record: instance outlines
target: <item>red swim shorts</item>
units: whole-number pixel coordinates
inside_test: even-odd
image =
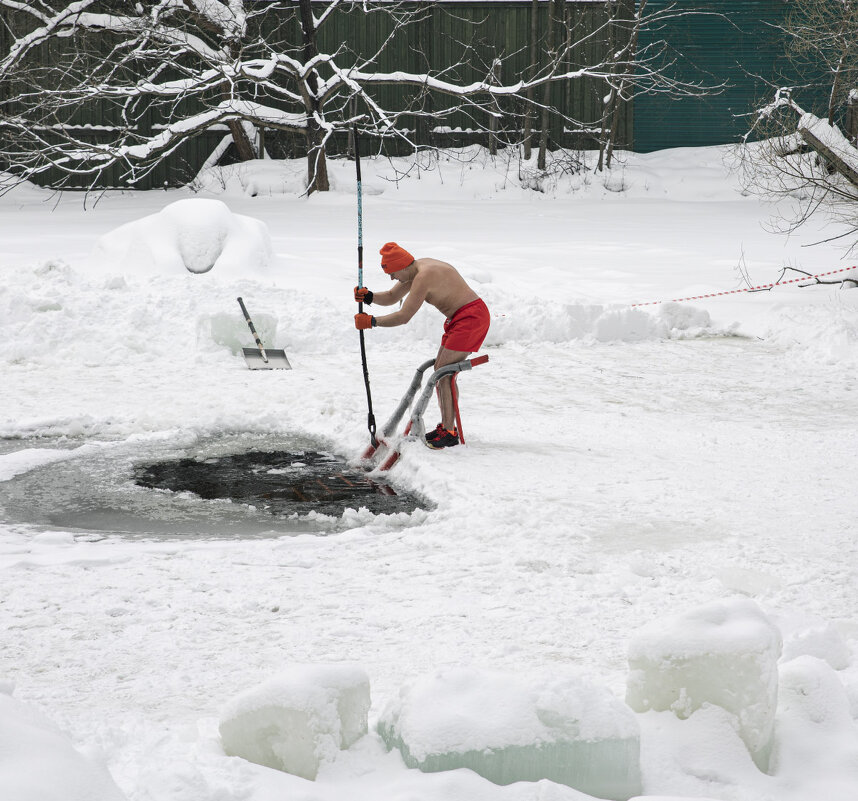
[[[444,334],[441,341],[442,347],[455,351],[470,352],[478,351],[484,340],[488,331],[490,323],[490,312],[481,298],[460,307],[444,324]]]

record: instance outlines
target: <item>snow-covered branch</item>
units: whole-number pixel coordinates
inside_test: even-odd
[[[117,163],[134,176],[174,151],[179,143],[214,126],[229,126],[240,159],[257,155],[247,131],[255,127],[300,132],[307,140],[309,191],[326,189],[325,151],[335,135],[357,121],[382,137],[397,137],[413,148],[421,145],[411,129],[413,122],[436,129],[454,114],[467,119],[496,144],[508,130],[507,143],[520,142],[521,119],[530,110],[541,112],[543,149],[550,117],[561,123],[558,131],[598,131],[599,120],[579,119],[549,100],[551,85],[580,82],[609,87],[614,103],[600,130],[616,131],[621,106],[637,92],[662,91],[682,95],[704,90],[669,78],[658,47],[637,48],[634,37],[643,23],[644,0],[630,19],[612,12],[630,3],[605,3],[605,15],[581,30],[573,30],[559,0],[552,0],[550,35],[530,71],[505,66],[526,49],[524,42],[508,51],[493,43],[478,54],[471,27],[455,45],[453,63],[433,63],[427,54],[414,50],[425,37],[415,26],[431,26],[433,9],[429,4],[335,0],[137,0],[121,4],[111,0],[0,0],[0,7],[14,15],[12,47],[0,56],[0,80],[13,89],[0,98],[0,117],[11,134],[0,148],[0,169],[14,167],[30,175],[49,170],[78,174],[88,157],[100,170]],[[371,15],[381,15],[378,40],[356,53],[347,37],[331,51],[319,48],[319,29],[356,16],[362,24]],[[69,135],[75,124],[94,117],[104,121],[103,135],[97,141]],[[389,70],[389,51],[408,40],[407,64]],[[56,140],[36,140],[27,131],[58,131]],[[438,102],[440,97],[453,98],[449,105]]]

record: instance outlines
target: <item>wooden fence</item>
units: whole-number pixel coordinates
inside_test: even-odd
[[[383,72],[399,70],[422,73],[448,67],[450,79],[467,82],[485,79],[495,59],[502,59],[504,72],[498,78],[504,83],[513,83],[526,75],[529,64],[528,48],[532,9],[530,0],[512,0],[421,2],[406,3],[405,10],[420,12],[421,20],[394,31],[394,19],[387,13],[366,13],[360,3],[347,4],[319,30],[319,51],[333,52],[345,44],[360,57],[374,53],[388,36],[393,36],[375,61],[375,69]],[[596,145],[592,129],[599,126],[606,87],[604,80],[586,78],[561,82],[552,89],[551,105],[558,110],[549,123],[550,146],[585,148]],[[610,45],[602,31],[609,8],[606,0],[568,0],[564,6],[571,40],[585,43],[573,49],[566,63],[570,69],[602,60]],[[185,142],[136,186],[143,189],[179,185],[191,179],[227,132],[224,127],[209,130]],[[458,111],[432,125],[423,117],[412,115],[412,135],[420,144],[441,147],[487,142],[485,130],[488,118],[484,110]],[[106,142],[123,122],[118,105],[96,100],[84,105],[55,124],[70,127],[82,140]],[[302,42],[296,9],[259,16],[263,29],[251,32],[247,41],[253,41],[261,34],[266,40],[294,50]],[[450,105],[451,98],[429,92],[417,97],[412,90],[395,84],[373,88],[372,95],[389,108],[418,107],[430,113]],[[296,157],[307,153],[303,136],[268,130],[265,137],[266,147],[274,157]],[[500,135],[512,141],[520,140],[521,101],[500,101],[502,118]],[[135,122],[140,134],[150,133],[169,122],[160,109],[150,109]],[[634,141],[631,103],[623,110],[617,134],[618,147],[631,147]],[[58,40],[38,51],[43,65],[57,63],[60,48],[69,46],[68,40]],[[549,2],[541,0],[536,9],[541,52],[549,22]],[[122,186],[122,168],[117,165],[98,177],[98,186]],[[7,52],[11,41],[7,25],[0,25],[0,53]],[[49,185],[61,180],[58,170],[44,174],[43,182]],[[346,147],[345,133],[331,144],[333,154]],[[14,96],[15,86],[0,86],[0,100]],[[584,124],[576,129],[562,119],[577,119]],[[110,42],[104,41],[103,57],[107,58]],[[388,153],[403,145],[390,142]],[[618,0],[630,7],[632,0]],[[183,113],[194,111],[186,106]]]

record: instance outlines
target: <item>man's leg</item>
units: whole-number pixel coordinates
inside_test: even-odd
[[[438,402],[441,413],[441,423],[444,428],[451,431],[455,428],[455,414],[452,395],[451,376],[446,376],[437,383]],[[458,362],[468,357],[469,351],[453,351],[441,346],[437,354],[434,367],[436,371],[444,366]]]

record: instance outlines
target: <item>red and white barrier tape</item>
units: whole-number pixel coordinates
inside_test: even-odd
[[[806,276],[794,279],[756,286],[689,297],[630,304],[634,307],[640,306],[655,305],[663,303],[692,301],[693,300],[704,299],[740,293],[762,290],[804,281],[811,281],[822,277],[855,270],[858,270],[858,266],[854,266],[810,276]]]

